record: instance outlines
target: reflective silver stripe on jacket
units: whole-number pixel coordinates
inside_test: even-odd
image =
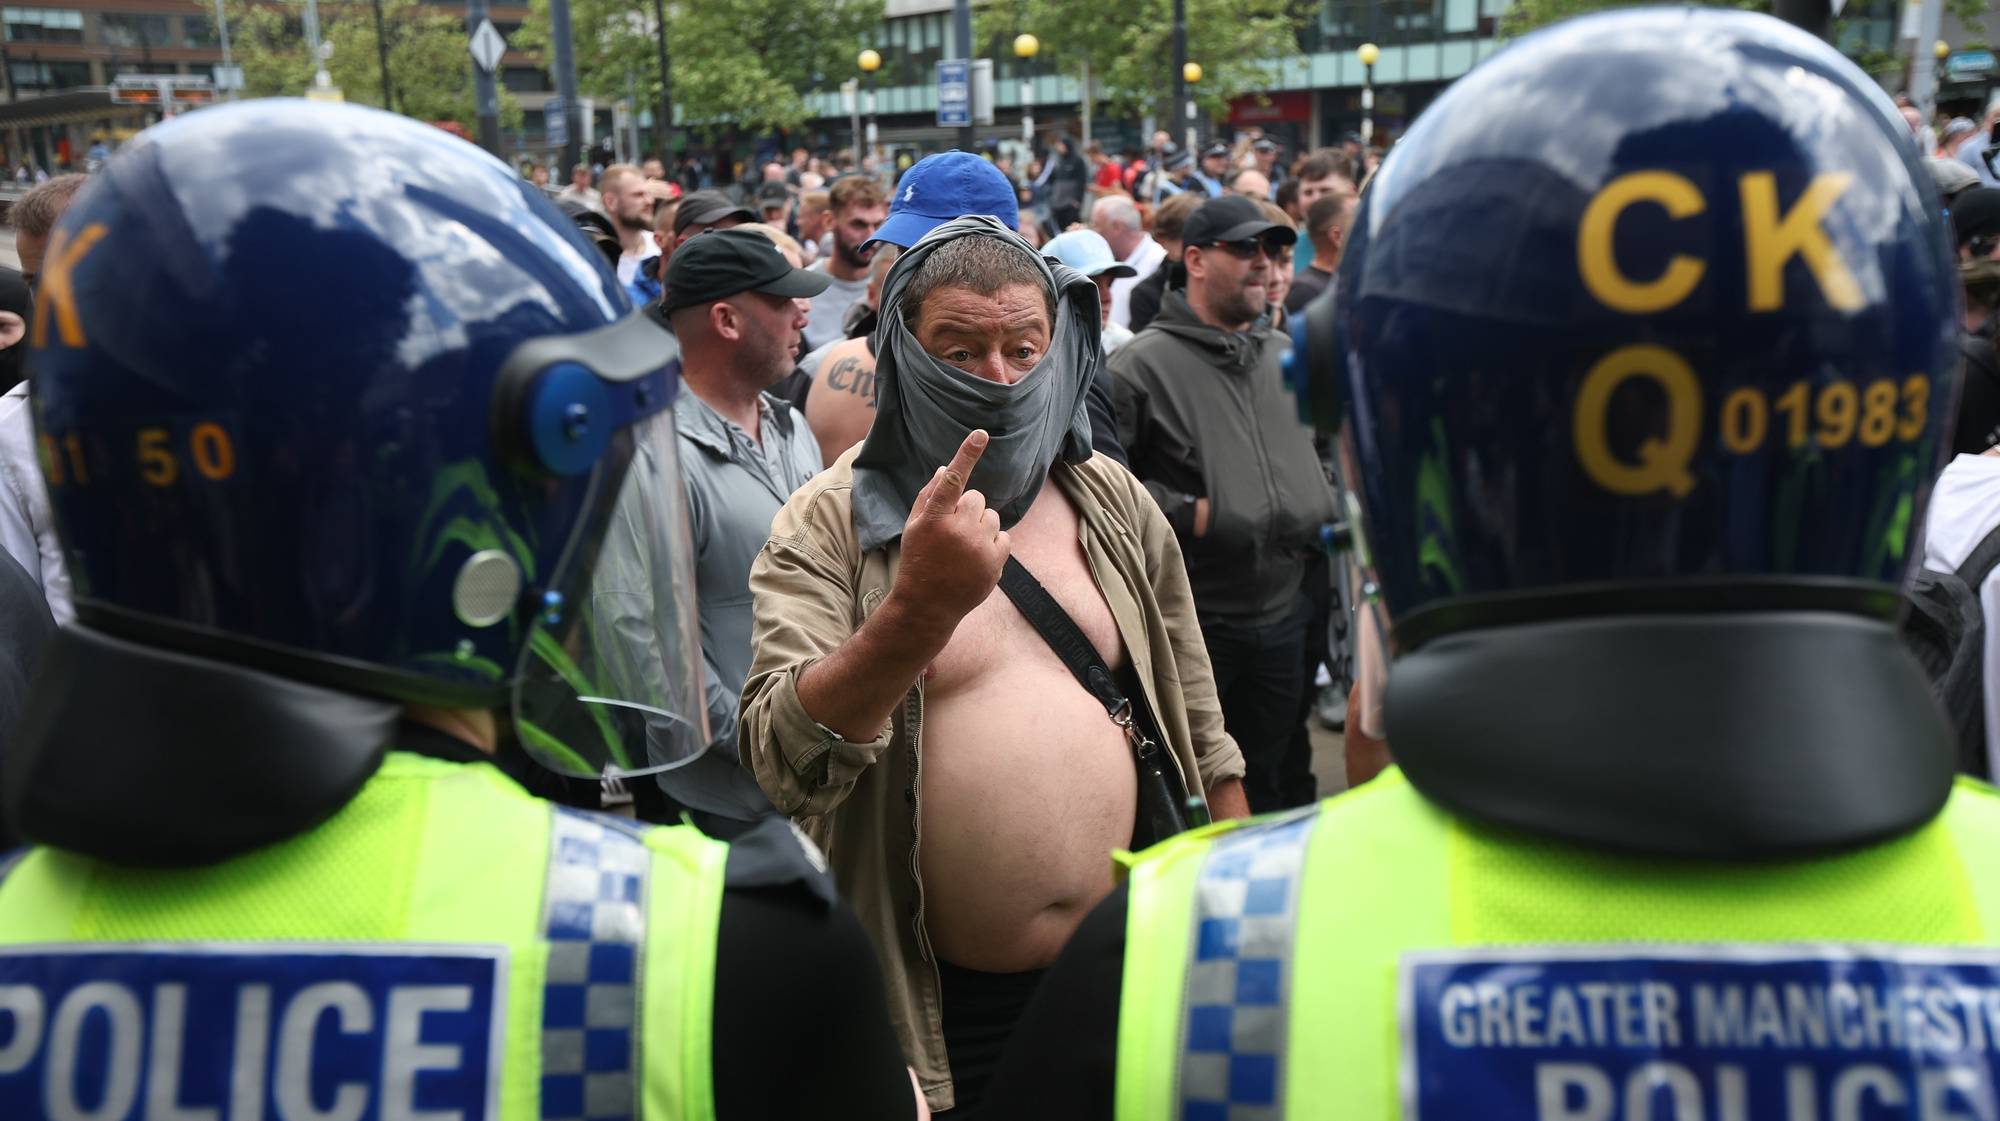
[[[544,1121],[635,1121],[639,1116],[640,1043],[638,1020],[650,853],[631,826],[622,820],[558,807],[553,811],[543,927],[550,952],[544,991],[540,1115]]]
[[[1183,1018],[1179,1089],[1180,1121],[1275,1121],[1283,1117],[1284,1063],[1289,1014],[1296,913],[1306,851],[1318,808],[1310,807],[1220,836],[1206,856],[1197,880]]]

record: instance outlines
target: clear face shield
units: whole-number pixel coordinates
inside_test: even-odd
[[[620,379],[613,363],[592,363],[584,373],[605,386],[604,402],[584,401],[584,416],[603,415],[622,423],[590,470],[591,505],[558,567],[562,575],[536,616],[516,670],[511,716],[520,745],[541,764],[559,773],[580,778],[622,778],[659,773],[694,761],[709,743],[689,519],[679,465],[671,401],[678,363],[662,369],[655,349],[652,371]],[[577,416],[578,397],[589,398],[597,387],[573,378],[540,403],[530,387],[523,405],[532,429],[541,414],[554,414],[558,433]],[[671,337],[653,327],[652,345],[672,347]],[[624,470],[615,468],[623,445],[631,447]]]

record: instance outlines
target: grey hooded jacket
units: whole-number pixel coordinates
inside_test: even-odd
[[[1284,618],[1297,605],[1307,549],[1317,548],[1319,527],[1335,518],[1335,497],[1280,372],[1280,359],[1289,344],[1282,333],[1263,320],[1241,333],[1202,323],[1181,289],[1169,289],[1152,324],[1110,357],[1121,436],[1133,471],[1158,501],[1180,539],[1201,619],[1261,626]],[[1194,501],[1207,497],[1211,511],[1205,535],[1194,536]]]

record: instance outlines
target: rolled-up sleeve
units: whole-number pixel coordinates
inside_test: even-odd
[[[849,741],[819,723],[804,709],[797,692],[798,678],[815,662],[835,650],[852,635],[858,614],[851,573],[798,536],[773,536],[752,566],[750,584],[753,597],[753,658],[741,700],[738,727],[738,756],[779,811],[796,816],[826,813],[847,797],[861,773],[888,749],[893,729],[889,721],[867,742]],[[780,527],[792,513],[789,509],[779,514]]]

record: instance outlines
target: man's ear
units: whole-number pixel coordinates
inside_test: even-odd
[[[734,342],[743,339],[745,322],[741,310],[726,300],[718,300],[709,307],[709,316],[711,329],[717,337]]]

